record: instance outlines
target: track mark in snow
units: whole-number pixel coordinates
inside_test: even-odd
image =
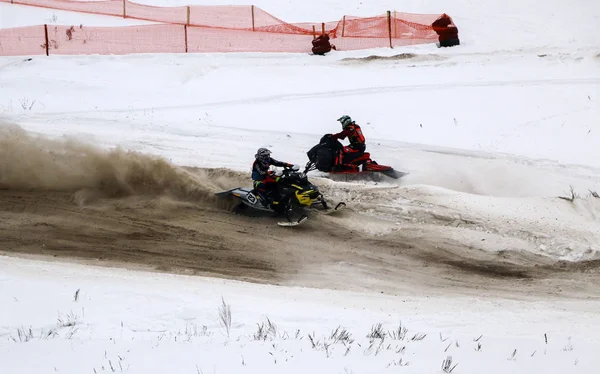
[[[172,110],[196,108],[197,109],[265,103],[289,101],[297,101],[309,99],[371,95],[404,91],[425,90],[452,90],[459,87],[465,88],[488,87],[501,87],[514,85],[527,86],[558,85],[600,85],[600,78],[584,78],[580,79],[551,79],[529,80],[498,81],[478,82],[454,82],[439,84],[409,85],[405,85],[382,87],[376,87],[336,90],[313,93],[294,93],[233,100],[212,102],[197,104],[192,104],[168,106],[155,106],[144,108],[138,108],[114,109],[102,110],[103,113],[121,113],[125,112],[130,113],[142,111],[161,110]],[[89,114],[94,112],[87,110],[86,111],[52,112],[44,112],[44,116],[52,115],[83,114]]]

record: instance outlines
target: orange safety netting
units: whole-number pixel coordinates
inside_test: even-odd
[[[29,55],[36,55],[45,54],[45,50],[44,25],[40,26],[20,27],[17,28],[0,29],[0,56]]]
[[[340,50],[352,50],[398,46],[435,42],[438,37],[430,24],[440,16],[429,14],[413,14],[393,12],[380,16],[366,18],[345,16],[339,21],[320,23],[287,23],[254,6],[197,6],[159,7],[143,5],[121,0],[89,1],[54,0],[13,0],[14,3],[48,8],[132,18],[157,22],[149,25],[117,27],[57,26],[34,26],[0,30],[0,55],[63,54],[107,54],[197,52],[310,52],[312,37],[323,30],[331,36],[331,42]]]

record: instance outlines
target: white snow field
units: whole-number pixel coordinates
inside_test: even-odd
[[[411,174],[397,181],[347,182],[311,177],[333,198],[348,201],[349,213],[335,218],[336,224],[380,238],[397,233],[432,242],[457,243],[487,253],[527,253],[557,262],[596,261],[600,259],[600,200],[590,194],[600,190],[600,51],[597,35],[600,1],[483,1],[312,1],[290,2],[237,0],[235,4],[253,4],[289,22],[338,20],[344,14],[362,16],[382,14],[387,9],[418,13],[449,13],[458,25],[462,46],[443,50],[432,45],[350,52],[339,51],[320,58],[306,54],[182,54],[111,56],[0,57],[0,127],[17,125],[31,133],[56,138],[65,136],[105,148],[118,146],[164,157],[179,166],[224,167],[247,174],[257,148],[267,145],[275,158],[304,165],[307,151],[324,134],[341,130],[336,118],[348,113],[362,126],[374,160]],[[532,286],[530,279],[508,284],[501,279],[488,281],[498,287],[453,288],[405,287],[374,271],[373,282],[385,289],[357,290],[355,275],[342,262],[331,276],[336,286],[315,281],[315,288],[298,287],[294,278],[272,285],[94,266],[87,260],[77,264],[41,258],[0,256],[0,373],[306,373],[443,373],[442,360],[452,356],[451,373],[597,373],[600,369],[600,294],[594,286],[598,272],[590,269],[588,285],[584,273],[556,282],[556,293]],[[142,22],[0,3],[0,28],[48,23],[116,26]],[[218,309],[223,298],[231,308],[231,330],[221,326]],[[139,1],[155,5],[232,4],[215,1]],[[348,330],[351,338],[331,334],[339,325]],[[257,331],[267,317],[277,328]],[[569,196],[570,185],[579,196],[572,202],[557,197]],[[394,334],[400,323],[408,329],[405,336]],[[386,336],[370,333],[380,322]],[[307,225],[306,236],[320,227]],[[364,59],[371,54],[390,58]]]
[[[441,363],[450,355],[456,373],[596,373],[598,364],[597,350],[600,330],[596,301],[557,299],[550,297],[538,301],[500,298],[488,294],[475,298],[452,295],[431,297],[415,294],[389,295],[258,285],[205,278],[169,275],[9,258],[5,257],[0,264],[2,312],[0,367],[3,373],[84,373],[89,372],[162,373],[442,373]],[[219,310],[223,302],[230,307],[231,322],[229,331],[220,323]],[[339,326],[349,334],[332,334]]]

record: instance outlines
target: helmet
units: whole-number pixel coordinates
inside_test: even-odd
[[[347,115],[344,115],[337,120],[337,121],[341,122],[342,126],[344,129],[350,125],[354,123],[354,122],[351,117]]]
[[[265,148],[259,148],[256,154],[255,155],[255,159],[264,162],[268,160],[271,154],[271,152],[269,149]]]

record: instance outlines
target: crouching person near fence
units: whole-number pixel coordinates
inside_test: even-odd
[[[460,41],[458,35],[458,31],[457,27],[453,24],[452,20],[445,12],[442,16],[432,23],[432,27],[434,31],[438,34],[439,38],[439,43],[437,43],[437,47],[450,47],[460,45]]]
[[[324,55],[332,50],[337,50],[335,46],[330,43],[330,39],[329,34],[325,33],[312,40],[312,53],[315,55]]]

